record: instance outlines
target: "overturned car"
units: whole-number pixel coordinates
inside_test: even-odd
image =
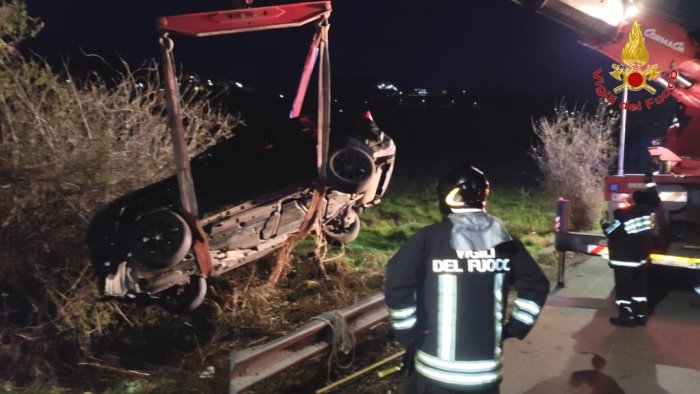
[[[316,160],[315,124],[306,117],[279,120],[275,125],[259,129],[249,126],[233,137],[210,148],[190,160],[199,211],[197,219],[207,236],[212,264],[210,276],[217,276],[267,255],[279,248],[292,236],[299,233],[309,210],[313,192],[320,181]],[[96,214],[89,227],[87,238],[91,260],[99,281],[99,290],[104,297],[126,301],[143,301],[159,304],[169,310],[192,309],[202,303],[206,290],[206,280],[199,273],[193,250],[193,234],[180,205],[177,178],[173,176],[115,199]],[[379,129],[368,113],[350,121],[341,120],[332,126],[327,172],[327,185],[318,213],[322,232],[335,241],[345,243],[353,241],[360,230],[359,212],[378,203],[386,190],[392,174],[396,149],[392,139]]]

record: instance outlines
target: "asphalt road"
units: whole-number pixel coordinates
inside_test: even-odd
[[[653,312],[647,326],[631,328],[612,326],[607,319],[616,314],[613,291],[614,287],[612,271],[602,259],[594,257],[576,266],[567,273],[565,288],[553,291],[534,329],[524,341],[508,340],[505,345],[504,358],[504,379],[501,389],[501,394],[518,393],[556,394],[565,393],[652,393],[688,394],[700,393],[700,307],[692,307],[688,278],[696,272],[658,269],[651,271]]]

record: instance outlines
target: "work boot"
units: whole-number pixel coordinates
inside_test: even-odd
[[[648,317],[647,314],[647,301],[633,301],[632,307],[634,315],[634,318],[638,325],[645,326]]]
[[[619,326],[634,327],[638,324],[633,313],[631,306],[627,305],[618,305],[619,317],[613,317],[609,319],[611,324]]]

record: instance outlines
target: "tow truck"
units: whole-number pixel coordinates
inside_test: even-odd
[[[607,70],[592,70],[592,85],[600,97],[622,110],[618,173],[606,176],[604,193],[609,212],[622,203],[624,196],[646,188],[643,174],[624,174],[624,133],[627,111],[647,111],[672,96],[678,103],[677,120],[667,129],[664,144],[648,147],[650,158],[658,167],[653,176],[662,202],[657,215],[651,264],[694,270],[700,270],[700,83],[700,50],[691,26],[681,26],[682,19],[676,16],[693,16],[669,13],[662,2],[614,0],[512,0],[580,33],[580,43],[612,59],[615,63]],[[560,253],[557,287],[564,287],[564,253],[570,251],[607,257],[607,241],[603,233],[569,232],[569,206],[566,200],[560,199],[557,205],[555,248]]]

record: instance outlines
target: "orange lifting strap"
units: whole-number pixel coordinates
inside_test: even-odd
[[[157,22],[161,34],[160,41],[164,63],[166,103],[173,146],[181,205],[186,221],[195,235],[193,247],[201,276],[208,277],[212,269],[212,265],[207,235],[198,220],[198,209],[194,186],[184,134],[184,128],[182,120],[181,101],[175,70],[173,51],[175,45],[168,34],[175,33],[189,36],[200,37],[302,26],[314,21],[318,21],[313,39],[307,56],[295,99],[289,117],[298,117],[312,72],[317,59],[320,55],[318,78],[317,138],[317,166],[319,181],[315,187],[311,203],[301,230],[301,236],[306,235],[312,229],[326,191],[326,172],[330,127],[330,66],[328,44],[329,17],[332,9],[330,0],[313,2],[209,12],[160,17]]]

